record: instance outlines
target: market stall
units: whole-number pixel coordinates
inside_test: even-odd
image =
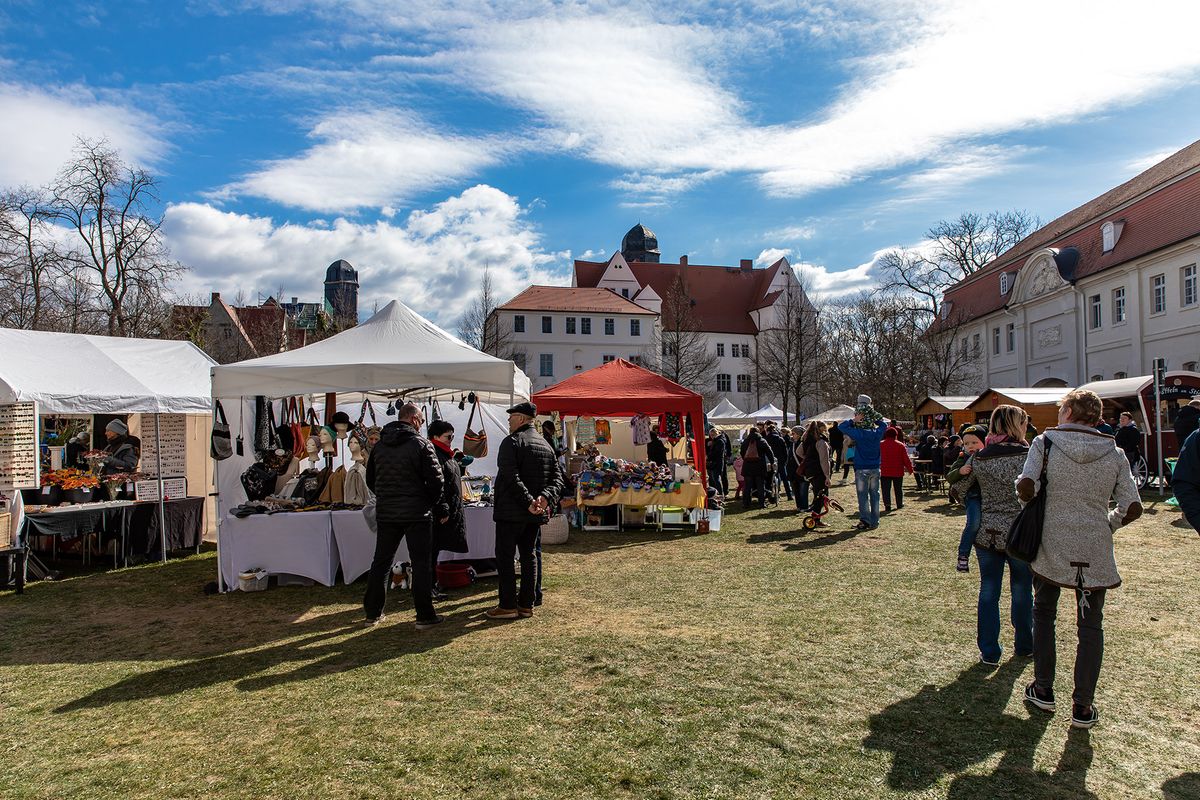
[[[821,421],[831,424],[836,424],[846,420],[853,419],[856,412],[854,408],[848,405],[840,404],[832,407],[810,417],[810,420]]]
[[[968,408],[977,398],[973,396],[928,396],[918,403],[915,409],[917,427],[922,431],[933,431],[942,430],[956,433],[961,426],[975,422],[975,414]]]
[[[1021,407],[1029,415],[1031,423],[1040,431],[1057,425],[1057,404],[1070,389],[1065,387],[1028,387],[1024,388],[990,388],[971,401],[965,410],[971,415],[969,421],[987,423],[992,413],[997,406],[1004,404]]]
[[[238,429],[258,430],[264,410],[280,424],[295,424],[294,454],[299,461],[300,479],[313,474],[328,487],[339,469],[346,473],[365,464],[366,454],[352,443],[356,421],[366,411],[365,426],[381,426],[390,421],[388,409],[409,401],[425,406],[427,418],[439,417],[453,420],[457,446],[469,429],[493,442],[471,467],[472,475],[494,474],[494,453],[508,426],[492,404],[507,404],[529,397],[529,380],[513,363],[484,354],[449,334],[395,300],[364,323],[302,349],[212,368],[212,397],[228,409],[237,409]],[[269,574],[296,574],[330,586],[339,567],[347,581],[361,574],[375,542],[357,505],[336,494],[301,503],[279,497],[267,498],[273,505],[249,503],[243,478],[259,465],[264,454],[260,447],[250,447],[217,462],[220,573],[222,590],[236,587],[239,574],[260,569]],[[473,552],[494,552],[494,532],[488,507],[485,513],[472,512]],[[306,404],[310,412],[301,422],[279,422],[295,401]],[[335,411],[345,412],[351,425],[336,422]],[[287,538],[291,530],[303,531],[303,541]]]
[[[532,399],[541,414],[555,413],[579,418],[628,417],[645,421],[646,431],[656,422],[663,439],[685,441],[687,422],[696,435],[693,445],[692,459],[697,475],[705,476],[705,451],[703,439],[703,400],[701,396],[663,377],[622,359],[616,359],[536,393]],[[615,523],[603,527],[620,526],[621,509],[627,507],[645,508],[649,506],[704,509],[707,495],[703,480],[696,480],[687,464],[659,468],[644,462],[634,464],[623,460],[604,458],[602,445],[594,444],[595,437],[578,450],[589,454],[584,458],[572,458],[568,461],[579,470],[571,476],[577,484],[576,502],[583,507],[611,507],[617,509]]]
[[[214,361],[189,342],[138,339],[20,330],[0,329],[0,476],[0,492],[10,499],[12,528],[20,534],[50,537],[52,549],[63,541],[98,532],[122,543],[114,556],[166,554],[167,550],[198,546],[204,529],[203,498],[210,483],[209,463],[195,443],[207,444],[209,419],[208,372]],[[105,425],[120,429],[134,454],[132,470],[105,469],[114,454],[103,452]],[[192,497],[187,513],[168,513],[168,502]],[[69,452],[74,463],[63,463]]]
[[[746,424],[751,421],[749,417],[730,401],[726,398],[707,413],[707,420],[709,424],[719,426],[738,426]]]

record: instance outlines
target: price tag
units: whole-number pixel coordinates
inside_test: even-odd
[[[43,487],[41,493],[44,495],[49,495],[51,492],[52,488],[53,487],[48,485],[48,486]]]

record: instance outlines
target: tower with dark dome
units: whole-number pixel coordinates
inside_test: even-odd
[[[357,272],[348,261],[340,259],[329,265],[324,282],[326,305],[340,329],[358,324],[358,294],[359,284]]]
[[[659,263],[661,255],[656,234],[639,222],[624,235],[621,246],[621,253],[627,262],[634,262]]]

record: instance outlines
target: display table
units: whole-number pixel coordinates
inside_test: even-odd
[[[168,552],[199,547],[202,541],[203,531],[204,497],[188,497],[179,499],[165,500],[163,505],[166,533],[166,548]],[[159,554],[162,542],[159,530],[158,502],[148,501],[135,503],[127,509],[128,516],[125,555],[126,560],[131,555],[151,556]]]
[[[367,573],[374,555],[376,536],[369,528],[362,512],[351,510],[331,511],[333,533],[338,551],[344,582],[350,584]],[[468,549],[466,554],[444,551],[440,553],[439,561],[492,559],[495,555],[495,527],[492,519],[493,507],[468,506],[464,508]],[[401,541],[393,562],[404,562],[409,560],[407,542]]]
[[[327,586],[334,585],[339,559],[329,511],[272,514],[255,514],[242,519],[229,515],[223,519],[220,531],[220,567],[223,581],[230,590],[238,588],[238,573],[260,568],[271,574],[291,574],[305,577]]]
[[[682,485],[679,492],[663,492],[656,490],[617,489],[608,493],[600,494],[590,499],[585,499],[580,491],[576,493],[577,504],[581,506],[604,506],[617,505],[643,507],[648,506],[667,506],[687,508],[705,508],[707,501],[707,486],[698,482],[689,482]]]
[[[118,500],[77,506],[59,506],[47,511],[23,513],[21,525],[21,541],[27,544],[29,535],[51,536],[58,540],[99,532],[121,540],[120,557],[126,565],[130,555],[158,554],[161,543],[157,502]],[[198,547],[202,540],[204,498],[192,497],[164,501],[168,551]]]

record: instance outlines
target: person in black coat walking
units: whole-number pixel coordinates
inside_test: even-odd
[[[1179,409],[1174,425],[1177,446],[1181,449],[1188,436],[1200,426],[1200,397],[1193,397],[1188,404]]]
[[[767,428],[767,432],[765,438],[775,457],[776,470],[774,474],[774,490],[777,495],[781,484],[789,501],[792,499],[792,485],[790,477],[792,473],[788,468],[795,463],[789,456],[791,449],[787,440],[779,431],[775,423],[769,422]]]
[[[751,498],[757,493],[760,508],[765,508],[768,490],[766,482],[775,463],[774,453],[767,442],[759,433],[757,429],[752,428],[742,443],[740,452],[743,462],[742,473],[745,484],[743,496],[743,508],[749,508]]]
[[[466,553],[469,549],[466,540],[466,531],[461,489],[462,468],[458,460],[462,454],[452,448],[454,428],[447,420],[436,420],[429,424],[428,432],[444,475],[443,493],[433,512],[433,530],[431,564],[432,570],[432,595],[434,600],[444,600],[447,596],[437,581],[437,566],[440,552]]]
[[[442,621],[434,611],[431,595],[432,577],[431,557],[432,539],[432,511],[443,496],[444,476],[433,445],[418,433],[424,421],[418,407],[408,402],[397,411],[397,420],[383,427],[380,440],[372,450],[367,465],[366,484],[376,497],[377,540],[364,598],[364,609],[368,625],[374,625],[382,619],[386,595],[386,583],[399,543],[406,539],[413,570],[412,589],[418,629],[424,629]]]
[[[708,484],[720,496],[724,497],[724,485],[723,476],[726,471],[726,441],[713,425],[708,427],[708,438],[706,442],[706,464]]]
[[[1132,468],[1139,461],[1142,434],[1136,425],[1130,412],[1121,412],[1119,419],[1119,426],[1115,434],[1116,446],[1123,451]]]
[[[485,613],[491,619],[513,619],[533,616],[539,572],[535,557],[541,526],[547,522],[550,509],[558,502],[564,485],[563,476],[556,455],[532,424],[537,412],[534,404],[525,402],[508,409],[510,434],[502,440],[498,451],[493,518],[496,523],[496,558],[499,581],[499,605]],[[518,550],[521,567],[520,593],[516,589],[514,555]]]

